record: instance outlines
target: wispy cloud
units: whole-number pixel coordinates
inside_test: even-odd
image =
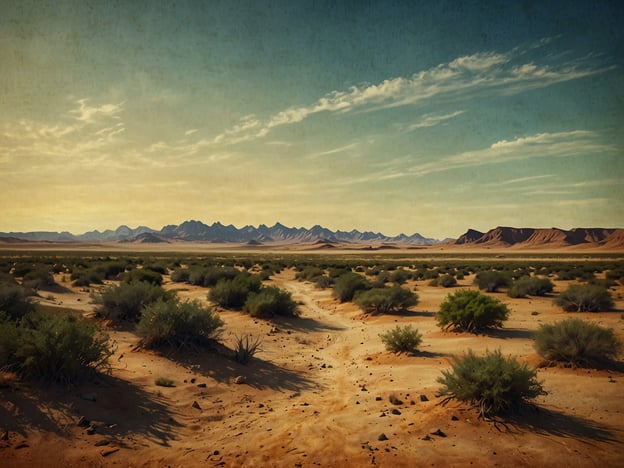
[[[236,143],[266,136],[273,129],[280,126],[298,123],[313,115],[323,112],[345,113],[357,110],[372,111],[378,109],[425,103],[438,99],[464,101],[478,92],[486,91],[490,93],[511,94],[577,79],[604,72],[610,68],[595,65],[589,57],[558,63],[539,64],[534,61],[527,61],[527,52],[548,45],[549,41],[545,40],[523,48],[515,48],[506,53],[482,52],[460,57],[453,60],[416,73],[408,77],[398,77],[385,80],[380,83],[354,86],[345,91],[332,91],[308,106],[293,107],[280,111],[266,119],[249,116],[242,119],[240,123],[217,136],[214,141],[225,143]],[[422,122],[422,126],[439,124],[431,115],[431,120]],[[448,118],[456,116],[449,113]]]
[[[528,177],[518,178],[502,181],[498,181],[489,185],[495,186],[508,185],[514,185],[523,183],[528,182],[532,182],[536,180],[545,179],[555,177],[555,174],[544,174],[542,175],[532,176]]]
[[[400,127],[405,131],[411,131],[422,128],[432,127],[440,124],[444,122],[460,115],[465,111],[461,110],[446,114],[426,114],[421,117],[418,121],[409,125]]]
[[[81,122],[94,123],[97,117],[101,117],[118,118],[118,114],[122,112],[123,108],[123,103],[113,104],[105,104],[95,107],[88,105],[89,100],[85,98],[77,101],[78,108],[74,109],[69,112],[77,120]]]
[[[538,158],[583,156],[601,153],[615,153],[619,149],[614,145],[601,143],[599,134],[591,131],[578,130],[569,132],[543,133],[525,137],[520,137],[510,141],[502,140],[494,143],[486,148],[450,155],[411,166],[392,169],[388,168],[382,172],[344,179],[339,183],[346,184],[366,183],[371,181],[388,180],[406,177],[420,177],[430,174],[470,167],[498,164],[514,161]],[[528,178],[514,179],[505,183],[509,184],[517,183],[527,180],[550,177],[550,175],[540,175]]]
[[[336,154],[348,151],[357,147],[357,143],[353,143],[347,145],[320,152],[315,153],[309,156],[313,158],[330,155]]]

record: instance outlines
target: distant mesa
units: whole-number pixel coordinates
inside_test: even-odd
[[[169,241],[149,232],[145,232],[134,237],[127,239],[120,240],[120,242],[135,243],[146,243],[144,244],[151,243],[149,244],[156,243],[170,243]]]
[[[590,228],[577,228],[566,230],[555,228],[543,228],[537,229],[531,228],[497,227],[485,233],[470,229],[456,240],[448,243],[449,245],[483,247],[539,248],[588,247],[599,247],[611,249],[624,249],[624,229]]]

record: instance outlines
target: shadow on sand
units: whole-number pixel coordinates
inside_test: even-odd
[[[133,434],[140,434],[156,444],[168,446],[173,437],[175,427],[179,426],[165,401],[156,395],[148,392],[125,381],[111,376],[98,376],[96,382],[71,389],[58,385],[18,383],[8,388],[0,388],[0,396],[4,401],[0,408],[0,426],[3,430],[20,433],[25,438],[32,429],[53,433],[65,437],[71,437],[71,428],[76,427],[81,417],[93,424],[97,434],[106,435],[116,440],[119,446],[125,446],[124,440]],[[80,397],[86,394],[95,395],[95,402]]]
[[[519,414],[505,415],[505,422],[495,421],[495,426],[502,426],[508,431],[521,433],[527,431],[537,434],[578,439],[576,440],[603,442],[617,444],[621,444],[621,436],[616,436],[615,432],[619,432],[590,420],[567,414],[554,410],[541,407],[534,407]]]
[[[305,376],[303,372],[278,366],[268,361],[255,357],[246,365],[240,364],[232,359],[234,352],[226,346],[215,342],[213,349],[200,352],[174,352],[167,355],[168,358],[192,368],[197,372],[218,382],[231,383],[239,376],[244,376],[245,384],[257,389],[264,389],[269,388],[276,391],[286,391],[299,392],[307,390],[321,390],[322,386]]]
[[[513,328],[502,328],[498,329],[493,329],[481,332],[488,336],[493,338],[508,339],[524,339],[533,340],[535,332],[529,330]]]

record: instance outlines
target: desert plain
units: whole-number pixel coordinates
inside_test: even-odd
[[[289,291],[298,305],[299,317],[265,320],[251,317],[244,312],[213,307],[225,324],[214,346],[201,352],[171,349],[157,351],[138,348],[139,339],[131,327],[103,325],[116,345],[110,374],[100,374],[95,380],[71,386],[22,380],[9,373],[3,373],[0,391],[0,465],[8,467],[90,467],[109,466],[132,467],[256,466],[261,467],[446,466],[553,467],[624,466],[624,376],[622,358],[602,369],[564,367],[545,363],[533,348],[533,334],[542,323],[554,323],[572,315],[612,329],[621,342],[624,338],[624,286],[619,281],[609,289],[616,305],[611,312],[569,313],[554,305],[552,299],[574,281],[551,278],[556,289],[546,297],[510,298],[503,292],[487,293],[508,305],[511,315],[502,328],[483,334],[445,332],[436,325],[435,315],[447,295],[462,288],[476,289],[473,273],[466,275],[452,288],[430,286],[428,280],[408,280],[403,286],[418,293],[418,304],[397,314],[368,315],[351,302],[340,303],[329,290],[295,278],[297,267],[288,267],[263,282]],[[537,398],[534,407],[495,421],[483,420],[471,406],[453,401],[444,404],[438,395],[440,371],[451,368],[452,357],[471,349],[478,354],[495,349],[537,368],[537,375],[548,394]],[[458,249],[452,253],[435,250],[388,252],[219,252],[223,257],[285,259],[296,265],[298,254],[308,260],[316,258],[319,265],[346,260],[364,266],[410,262],[431,265],[492,261],[581,263],[590,261],[623,263],[622,253],[535,252],[526,254]],[[41,292],[36,299],[49,313],[68,308],[93,319],[92,288],[73,286],[64,273],[54,275],[59,288]],[[421,331],[423,340],[416,354],[387,352],[379,335],[398,325],[409,324]],[[237,338],[247,334],[261,342],[261,349],[246,366],[233,361],[228,354]],[[186,299],[197,299],[208,306],[207,288],[171,281],[170,275],[164,275],[163,287]],[[172,388],[154,384],[159,376],[173,380]],[[179,258],[205,255],[183,252]],[[36,255],[56,255],[47,248]],[[30,255],[16,250],[2,255]],[[127,250],[107,255],[131,255]],[[97,255],[94,250],[74,255]],[[169,256],[158,250],[153,256]]]

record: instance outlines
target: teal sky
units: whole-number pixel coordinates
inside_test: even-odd
[[[67,230],[76,233],[125,225],[157,228],[191,219],[237,225],[281,222],[289,226],[382,231],[388,235],[420,233],[430,237],[457,237],[468,228],[484,230],[500,225],[524,227],[624,227],[624,4],[618,1],[521,1],[505,2],[333,1],[41,2],[0,0],[0,231]]]

